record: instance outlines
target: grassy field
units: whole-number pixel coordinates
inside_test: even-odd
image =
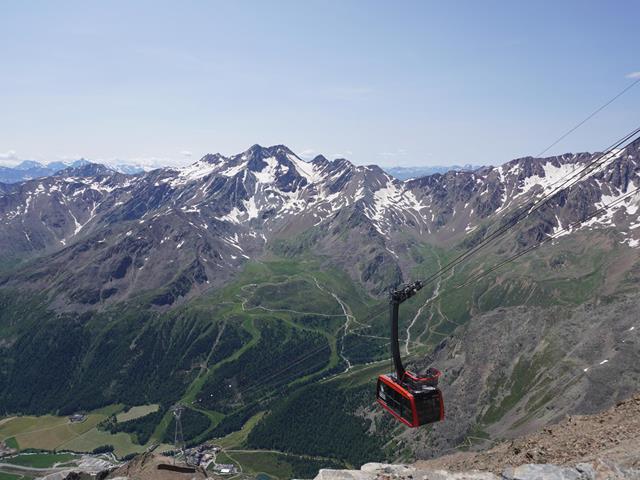
[[[54,450],[59,448],[71,440],[84,434],[92,429],[100,422],[107,417],[102,414],[90,414],[84,422],[76,423],[70,423],[66,417],[22,417],[5,425],[9,429],[19,431],[14,436],[21,449],[31,448],[49,450]],[[4,432],[0,432],[0,435],[4,435]]]
[[[131,407],[128,411],[124,412],[124,411],[117,414],[116,417],[117,422],[124,422],[142,417],[155,412],[159,409],[159,404],[151,404],[149,405],[144,405]]]
[[[138,453],[144,451],[146,447],[134,443],[129,434],[121,432],[114,434],[99,430],[95,427],[103,420],[122,409],[122,405],[114,405],[89,413],[85,422],[75,423],[70,423],[67,417],[61,417],[49,415],[41,416],[24,416],[8,419],[0,425],[0,440],[7,441],[10,446],[17,447],[24,449],[30,448],[46,450],[56,450],[65,449],[81,452],[89,452],[98,447],[105,445],[114,445],[116,455],[121,457],[130,453]],[[158,405],[147,405],[132,408],[128,413],[136,418],[156,410]]]
[[[259,412],[248,420],[240,430],[233,432],[221,439],[216,441],[216,443],[224,448],[238,448],[242,446],[246,440],[248,435],[253,427],[258,423],[260,419],[264,416],[265,412]]]
[[[264,476],[274,479],[283,480],[287,480],[293,478],[310,478],[316,475],[319,468],[343,468],[343,464],[327,459],[321,459],[285,453],[266,451],[225,451],[226,457],[233,460],[233,463],[240,464],[245,474],[249,474],[257,478]],[[217,463],[223,463],[220,459]]]
[[[4,462],[22,466],[37,468],[47,468],[59,464],[65,464],[78,458],[76,455],[65,453],[56,454],[52,453],[35,453],[33,454],[21,454],[14,457],[3,459]]]
[[[5,440],[8,438],[21,434],[26,434],[30,432],[36,432],[66,425],[69,420],[65,417],[58,417],[49,415],[37,417],[29,416],[13,417],[0,425],[0,440]]]
[[[29,480],[33,478],[34,477],[29,476],[19,475],[2,472],[0,472],[0,480]]]
[[[286,455],[268,452],[252,452],[248,453],[240,452],[235,452],[227,455],[238,463],[243,466],[243,472],[255,475],[263,473],[272,478],[284,480],[293,478],[293,470],[290,464],[286,462]]]
[[[20,448],[18,443],[15,437],[12,437],[8,438],[4,441],[7,447],[8,446],[10,448],[19,449]]]
[[[232,464],[239,465],[237,461],[230,457],[224,452],[219,452],[216,456],[216,463],[219,464]],[[213,471],[214,464],[212,463],[209,467],[209,471]]]
[[[120,432],[113,434],[106,431],[99,430],[96,428],[92,428],[83,434],[74,438],[58,447],[74,451],[83,452],[90,452],[97,447],[105,445],[113,445],[115,455],[121,457],[133,453],[140,453],[146,450],[146,446],[138,445],[133,442],[131,437],[128,433]]]

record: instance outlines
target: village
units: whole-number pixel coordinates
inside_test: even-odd
[[[210,444],[204,444],[184,450],[184,460],[186,464],[197,467],[201,467],[207,471],[212,471],[215,473],[225,475],[230,475],[238,473],[238,467],[234,464],[216,463],[216,457],[218,453],[222,451],[221,447]]]

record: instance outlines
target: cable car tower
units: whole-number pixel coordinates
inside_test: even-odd
[[[182,426],[181,419],[182,414],[185,408],[183,404],[178,403],[171,407],[171,411],[174,417],[175,421],[175,426],[174,443],[176,455],[174,453],[173,462],[175,466],[176,457],[178,452],[182,453],[184,460],[186,464],[185,445]]]
[[[390,292],[391,353],[395,372],[378,376],[376,396],[378,403],[395,417],[399,421],[410,427],[415,427],[444,420],[444,404],[441,391],[437,387],[441,372],[435,368],[429,367],[425,372],[415,373],[406,370],[402,363],[398,336],[399,308],[400,304],[415,295],[424,285],[422,281],[417,281]]]

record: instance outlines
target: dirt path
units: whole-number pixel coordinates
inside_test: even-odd
[[[326,317],[342,317],[342,314],[327,314],[312,312],[305,312],[289,309],[274,309],[266,307],[259,305],[252,307],[247,308],[246,304],[249,300],[249,298],[238,297],[242,300],[241,305],[242,311],[249,311],[259,309],[270,312],[278,313],[279,312],[292,313],[300,315],[312,315]],[[284,284],[288,282],[288,279],[287,281],[276,283],[265,283],[259,285],[261,286],[270,285],[275,286]],[[259,284],[248,284],[241,287],[242,292],[246,292],[245,288],[251,287],[255,287]],[[317,280],[315,285],[319,286],[318,285]],[[330,293],[325,291],[326,293]]]
[[[348,312],[348,308],[345,303],[341,301],[337,295],[332,294],[337,301],[340,305],[343,311],[345,318],[345,322],[343,328],[343,333],[341,338],[341,342],[340,355],[346,363],[347,367],[345,371],[349,371],[352,367],[350,360],[346,356],[344,352],[345,348],[345,338],[349,332],[349,328],[352,321],[356,318]]]
[[[438,289],[427,302],[432,302],[433,309],[431,309],[430,316],[423,331],[419,336],[417,340],[421,342],[423,337],[427,334],[435,335],[439,335],[443,337],[449,336],[449,334],[441,333],[436,330],[443,322],[443,320],[447,322],[458,324],[448,319],[446,315],[442,311],[441,306],[441,302],[437,301],[443,293],[441,291],[443,284],[449,281],[453,276],[456,268],[452,268],[449,272],[449,274],[445,279],[441,279],[438,284]],[[432,324],[432,320],[436,317],[436,312],[438,315],[438,321],[436,324]],[[427,335],[427,339],[430,337]]]
[[[359,328],[364,328],[368,326],[358,322],[348,306],[339,296],[334,293],[329,291],[320,285],[317,279],[313,277],[315,283],[318,289],[331,295],[337,302],[340,306],[343,312],[343,316],[345,317],[345,322],[342,328],[341,345],[339,355],[344,360],[347,365],[345,372],[348,372],[353,366],[350,361],[346,356],[344,352],[345,346],[345,338],[349,332],[349,328],[352,322],[361,324],[363,326]]]
[[[41,468],[25,466],[15,464],[5,463],[0,463],[0,471],[19,475],[23,474],[28,473],[40,475],[47,475],[69,469],[69,467],[51,467]]]
[[[442,282],[442,278],[438,276],[438,281],[434,290],[432,294],[417,311],[414,317],[408,326],[406,330],[405,351],[406,355],[410,355],[409,349],[409,345],[411,341],[411,329],[422,314],[423,310],[430,305],[432,301],[438,297]],[[439,257],[437,257],[438,269],[439,271],[441,268],[441,262]],[[417,343],[421,344],[420,340],[421,334],[418,338]],[[430,319],[433,318],[433,314],[431,314]]]
[[[15,418],[18,418],[16,417],[7,417],[9,418],[0,419],[0,426],[4,424],[9,422]]]
[[[216,350],[223,335],[227,325],[227,321],[226,320],[222,322],[222,325],[212,346],[207,356],[205,361],[201,364],[201,368],[200,375],[210,367],[208,367],[211,358]]]

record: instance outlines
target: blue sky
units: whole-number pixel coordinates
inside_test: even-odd
[[[498,164],[519,156],[537,154],[562,133],[633,81],[633,72],[640,72],[640,3],[633,1],[440,2],[312,1],[188,1],[31,2],[0,0],[0,164],[24,159],[53,160],[84,157],[96,160],[183,164],[209,152],[236,153],[255,143],[266,145],[282,143],[307,157],[316,153],[346,157],[359,164],[426,165],[463,163]],[[550,152],[600,150],[639,124],[640,84]]]

